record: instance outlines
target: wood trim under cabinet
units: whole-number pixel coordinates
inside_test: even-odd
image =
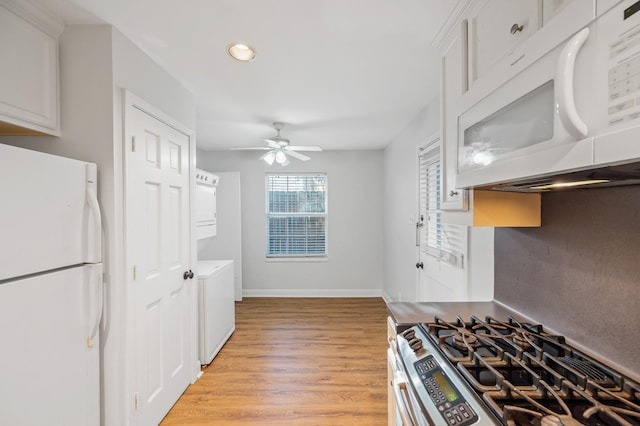
[[[482,190],[474,190],[473,221],[473,226],[514,227],[541,227],[541,193],[524,193],[506,192]]]

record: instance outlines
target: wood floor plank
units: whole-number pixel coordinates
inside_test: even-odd
[[[162,426],[183,425],[387,425],[386,348],[386,307],[382,298],[245,298],[242,302],[236,303],[236,331],[210,365],[203,369],[203,376],[193,385],[189,387],[162,422]]]

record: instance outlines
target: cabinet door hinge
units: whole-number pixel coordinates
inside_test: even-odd
[[[134,408],[137,410],[139,407],[139,399],[138,392],[135,392],[134,395]]]
[[[136,137],[134,136],[132,136],[131,148],[132,152],[136,152]]]
[[[132,274],[134,282],[135,281],[137,277],[137,265],[134,265],[132,269]]]

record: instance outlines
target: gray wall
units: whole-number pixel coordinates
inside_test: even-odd
[[[291,164],[284,168],[277,165],[269,166],[258,158],[263,152],[255,151],[215,151],[209,152],[197,150],[197,167],[213,172],[238,171],[241,177],[243,292],[245,296],[380,296],[382,290],[383,252],[382,244],[383,210],[382,184],[383,150],[342,151],[327,151],[310,153],[311,160],[304,162],[292,159]],[[265,172],[326,172],[328,177],[328,257],[326,261],[266,261],[265,256]]]
[[[640,376],[640,358],[637,354],[640,338],[640,309],[640,186],[614,188],[588,189],[544,194],[542,200],[542,227],[534,229],[495,228],[495,298],[599,354],[601,358],[621,365],[625,371],[636,377]]]
[[[384,150],[384,225],[383,229],[384,241],[384,271],[383,294],[388,301],[416,301],[417,285],[417,275],[415,265],[418,259],[415,243],[415,226],[417,211],[418,178],[417,163],[417,148],[439,129],[440,111],[440,98],[436,97],[424,108]]]

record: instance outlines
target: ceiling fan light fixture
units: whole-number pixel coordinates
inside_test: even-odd
[[[233,43],[228,46],[227,50],[230,56],[239,61],[246,62],[250,62],[254,60],[256,55],[254,49],[248,45],[243,43]]]
[[[262,157],[265,162],[269,165],[271,165],[274,163],[276,156],[274,152],[273,151],[269,151]]]
[[[279,164],[283,165],[285,164],[287,160],[287,156],[286,155],[282,150],[278,150],[278,151],[275,155],[275,161]]]
[[[312,158],[297,151],[322,151],[322,148],[318,146],[300,146],[290,145],[290,140],[280,136],[280,131],[285,124],[281,122],[276,122],[272,123],[278,134],[274,137],[263,140],[268,143],[266,147],[246,147],[231,148],[231,150],[259,150],[265,153],[259,158],[270,166],[276,163],[283,167],[287,166],[290,162],[290,156],[301,161],[307,161]]]

